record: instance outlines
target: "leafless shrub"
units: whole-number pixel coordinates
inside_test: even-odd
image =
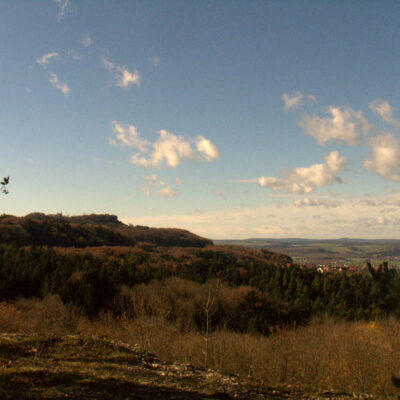
[[[397,392],[391,382],[392,375],[400,376],[400,322],[395,318],[385,320],[369,322],[340,322],[329,319],[312,322],[307,327],[277,330],[269,337],[237,333],[221,328],[208,330],[209,336],[207,366],[211,368],[252,377],[270,384],[293,384],[298,382],[311,389],[333,389],[337,391],[370,393],[381,395],[392,395]],[[153,282],[149,285],[139,285],[132,289],[125,289],[125,295],[130,296],[133,313],[126,313],[119,317],[107,312],[103,313],[95,320],[89,320],[70,307],[63,304],[58,296],[49,296],[44,299],[21,299],[13,303],[0,302],[0,332],[36,332],[46,334],[57,334],[78,333],[82,335],[106,336],[133,344],[137,344],[165,360],[204,366],[204,334],[195,328],[193,321],[197,306],[201,311],[208,298],[207,286],[174,278],[163,282]],[[236,298],[228,288],[221,286],[217,296],[227,310],[235,307]],[[247,288],[238,288],[236,294],[246,294]]]

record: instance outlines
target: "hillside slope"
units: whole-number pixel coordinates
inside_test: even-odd
[[[314,394],[306,393],[297,385],[290,386],[268,387],[262,383],[232,376],[227,376],[215,371],[196,368],[189,365],[169,364],[160,361],[150,354],[132,346],[110,340],[95,338],[86,338],[78,336],[53,336],[49,337],[34,335],[0,334],[0,398],[12,400],[23,399],[139,399],[143,400],[164,399],[198,400],[203,399],[248,400],[279,399],[321,399],[325,398],[346,399],[355,398],[352,394],[338,394],[327,392]]]

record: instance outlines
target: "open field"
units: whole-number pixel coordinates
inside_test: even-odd
[[[252,248],[264,248],[291,256],[296,263],[313,263],[318,264],[329,263],[333,263],[338,261],[347,263],[351,265],[363,265],[367,259],[373,263],[378,264],[385,260],[389,261],[395,265],[400,264],[400,240],[374,240],[352,239],[322,240],[304,239],[248,239],[244,240],[216,240],[215,243],[220,244],[239,245]]]

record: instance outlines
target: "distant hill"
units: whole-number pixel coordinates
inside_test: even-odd
[[[385,260],[389,260],[395,263],[400,263],[400,240],[392,239],[380,239],[376,240],[344,238],[322,240],[293,238],[275,239],[252,238],[243,240],[215,240],[215,244],[232,245],[239,245],[254,249],[267,249],[278,252],[282,252],[291,256],[295,262],[324,263],[340,260],[351,263],[357,264],[364,263],[366,259],[379,263]]]
[[[95,214],[76,216],[65,216],[61,214],[48,215],[41,213],[32,213],[22,217],[18,217],[10,215],[0,215],[0,239],[1,243],[24,245],[42,245],[64,247],[76,247],[81,248],[91,246],[132,246],[139,242],[146,242],[161,246],[173,246],[202,248],[213,243],[211,240],[203,238],[185,230],[168,228],[151,228],[143,226],[137,226],[127,225],[118,220],[117,216],[106,214]]]

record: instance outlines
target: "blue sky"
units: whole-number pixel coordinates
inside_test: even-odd
[[[400,96],[398,84],[400,75],[400,3],[392,1],[134,1],[22,0],[0,2],[0,99],[1,175],[11,177],[10,194],[1,198],[2,212],[21,216],[34,211],[72,215],[94,212],[115,214],[126,223],[184,228],[211,238],[286,237],[333,238],[342,237],[397,238],[400,219]]]

